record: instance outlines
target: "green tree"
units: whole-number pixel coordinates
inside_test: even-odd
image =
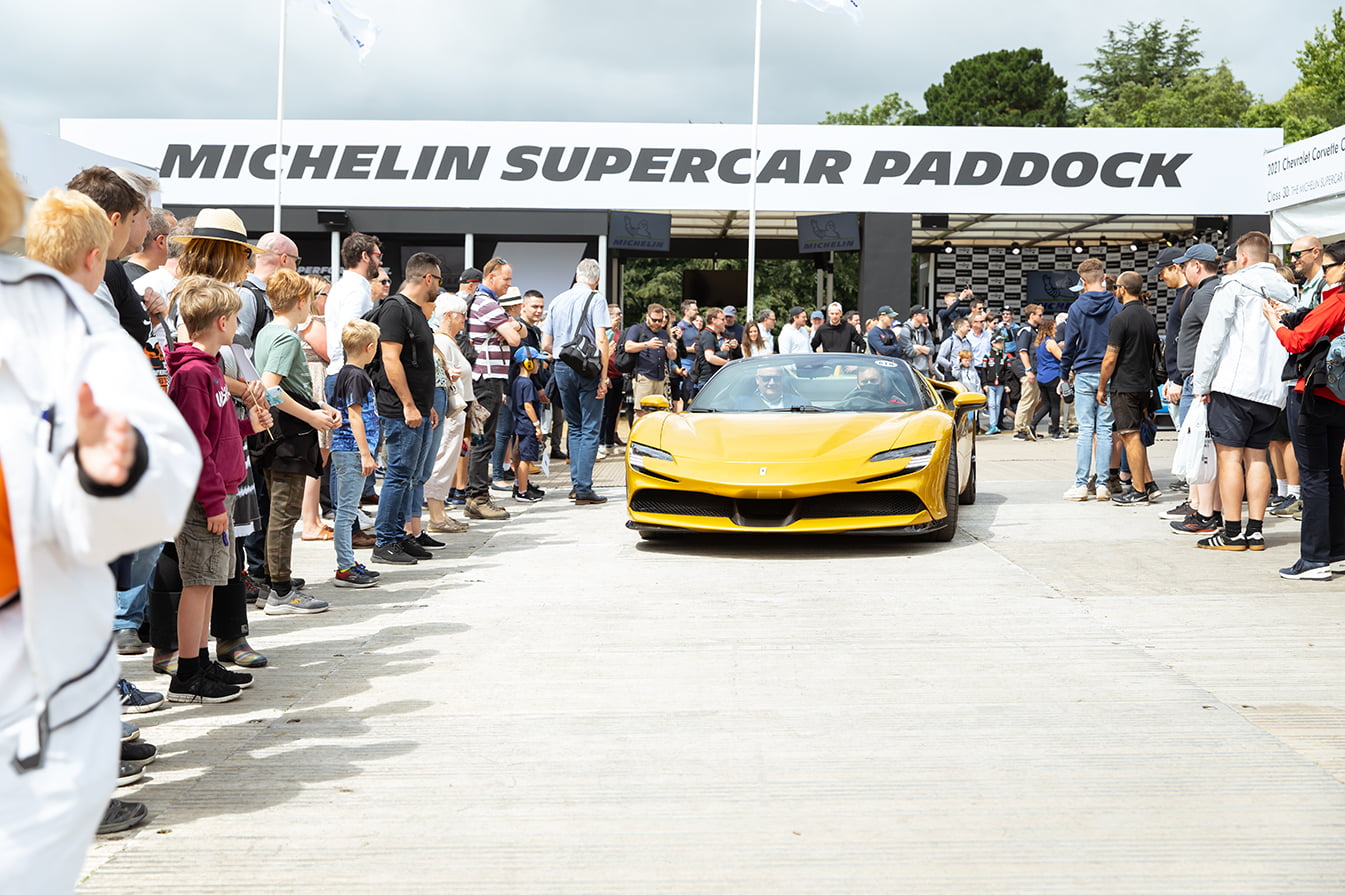
[[[911,120],[913,124],[943,126],[1067,126],[1070,117],[1066,83],[1044,60],[1041,49],[1020,48],[986,53],[954,63],[939,83],[931,85],[924,94],[927,111]]]
[[[1077,88],[1076,93],[1086,105],[1110,104],[1119,100],[1127,89],[1136,85],[1146,88],[1172,88],[1200,70],[1201,55],[1195,46],[1200,32],[1187,20],[1174,33],[1160,19],[1144,24],[1129,22],[1117,33],[1109,29],[1096,59],[1085,66],[1088,71],[1080,80],[1086,85]]]
[[[1256,98],[1241,80],[1235,78],[1224,61],[1219,66],[1212,70],[1196,70],[1170,86],[1133,83],[1121,86],[1116,97],[1109,101],[1092,105],[1085,114],[1085,125],[1095,127],[1232,127],[1240,125]]]
[[[1259,102],[1253,105],[1242,118],[1242,125],[1248,127],[1282,127],[1284,134],[1284,143],[1290,143],[1310,137],[1345,123],[1345,110],[1337,103],[1330,100],[1321,89],[1306,86],[1300,81],[1286,93],[1282,99],[1274,102]]]
[[[1336,106],[1345,105],[1345,21],[1340,7],[1332,11],[1331,25],[1316,28],[1313,36],[1296,56],[1296,65],[1300,72],[1300,85],[1315,90]]]
[[[881,101],[871,107],[866,104],[853,111],[834,113],[829,111],[820,124],[853,125],[902,125],[910,123],[917,113],[911,104],[904,100],[897,92],[887,94]]]

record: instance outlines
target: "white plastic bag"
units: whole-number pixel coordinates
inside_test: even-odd
[[[1203,484],[1214,480],[1217,464],[1215,448],[1208,435],[1207,422],[1207,404],[1198,399],[1193,402],[1180,429],[1172,464],[1172,473],[1183,478],[1190,484]]]

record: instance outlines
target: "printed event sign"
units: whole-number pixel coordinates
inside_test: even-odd
[[[1259,214],[1267,208],[1260,178],[1265,151],[1281,144],[1279,129],[938,128],[776,125],[760,127],[757,206],[766,211],[835,212],[839,211],[1076,214]],[[285,125],[283,202],[295,206],[536,209],[743,209],[749,204],[751,127],[745,125],[380,121],[289,121]],[[275,199],[275,121],[64,119],[60,128],[63,139],[159,168],[166,201],[178,204],[270,205]]]
[[[860,251],[859,214],[847,214],[799,216],[797,221],[799,253],[818,253],[834,251]]]
[[[1277,148],[1266,155],[1263,168],[1265,175],[1265,201],[1267,208],[1274,210],[1345,192],[1345,126],[1313,137]]]

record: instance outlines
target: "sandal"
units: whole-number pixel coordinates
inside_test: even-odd
[[[334,539],[334,533],[333,529],[324,527],[320,531],[319,535],[313,537],[305,536],[301,536],[301,540],[306,541],[330,541]]]
[[[234,641],[218,642],[216,653],[219,661],[233,664],[247,668],[257,668],[267,666],[268,658],[251,647],[244,637]]]

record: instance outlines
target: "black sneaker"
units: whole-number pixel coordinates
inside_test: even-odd
[[[142,765],[133,761],[121,761],[119,765],[118,777],[116,785],[118,787],[130,785],[139,781],[144,775],[144,770]]]
[[[96,832],[101,835],[124,831],[144,822],[148,813],[146,807],[143,803],[111,799]]]
[[[526,492],[536,495],[539,499],[545,496],[546,492],[530,482]]]
[[[1260,530],[1255,532],[1244,532],[1243,536],[1249,551],[1261,551],[1265,550],[1265,543],[1263,534]]]
[[[540,495],[536,495],[531,488],[521,493],[514,487],[512,494],[514,500],[527,503],[538,502],[542,499]]]
[[[1183,501],[1182,503],[1161,514],[1159,518],[1170,520],[1184,520],[1189,516],[1193,514],[1194,510],[1188,501]]]
[[[1229,536],[1225,533],[1220,531],[1198,541],[1196,546],[1202,549],[1207,549],[1225,551],[1247,551],[1248,545],[1245,536],[1240,533],[1235,536]]]
[[[220,683],[244,689],[250,687],[253,682],[253,675],[245,672],[235,672],[226,668],[217,661],[212,661],[203,667],[203,675]]]
[[[576,494],[575,502],[577,506],[605,504],[609,499],[598,495],[594,492],[590,491],[588,492],[580,492]]]
[[[1291,580],[1330,580],[1332,576],[1331,563],[1319,563],[1306,561],[1300,558],[1293,566],[1279,570],[1280,577]]]
[[[1217,512],[1208,518],[1196,513],[1179,522],[1175,521],[1169,524],[1174,532],[1181,534],[1193,534],[1202,535],[1213,534],[1222,530],[1223,522],[1221,514]]]
[[[418,560],[406,552],[404,548],[404,542],[396,542],[391,544],[374,546],[371,555],[371,562],[378,563],[410,565],[417,564]]]
[[[1160,499],[1163,497],[1163,493],[1154,481],[1150,481],[1146,487],[1146,491],[1151,501]]]
[[[1013,437],[1015,440],[1028,441],[1034,441],[1038,439],[1028,430],[1019,430],[1014,433]]]
[[[413,539],[417,544],[423,548],[431,550],[436,549],[441,549],[446,547],[446,543],[435,539],[426,532],[422,531],[423,532]]]
[[[199,672],[192,680],[184,681],[180,673],[174,675],[168,691],[168,700],[177,703],[220,703],[232,701],[238,698],[241,693],[240,687],[223,683]]]
[[[1133,484],[1128,482],[1123,482],[1118,475],[1109,475],[1106,482],[1106,486],[1112,496],[1120,495],[1125,492],[1126,487],[1134,488]]]
[[[1127,506],[1148,505],[1150,501],[1149,493],[1131,488],[1119,494],[1111,496],[1111,502],[1116,505]]]
[[[427,559],[434,557],[431,553],[417,542],[416,539],[410,536],[406,536],[400,542],[403,550],[406,554],[418,560]]]
[[[121,763],[137,763],[143,766],[153,762],[157,755],[157,747],[151,744],[142,742],[123,742],[121,746]]]

